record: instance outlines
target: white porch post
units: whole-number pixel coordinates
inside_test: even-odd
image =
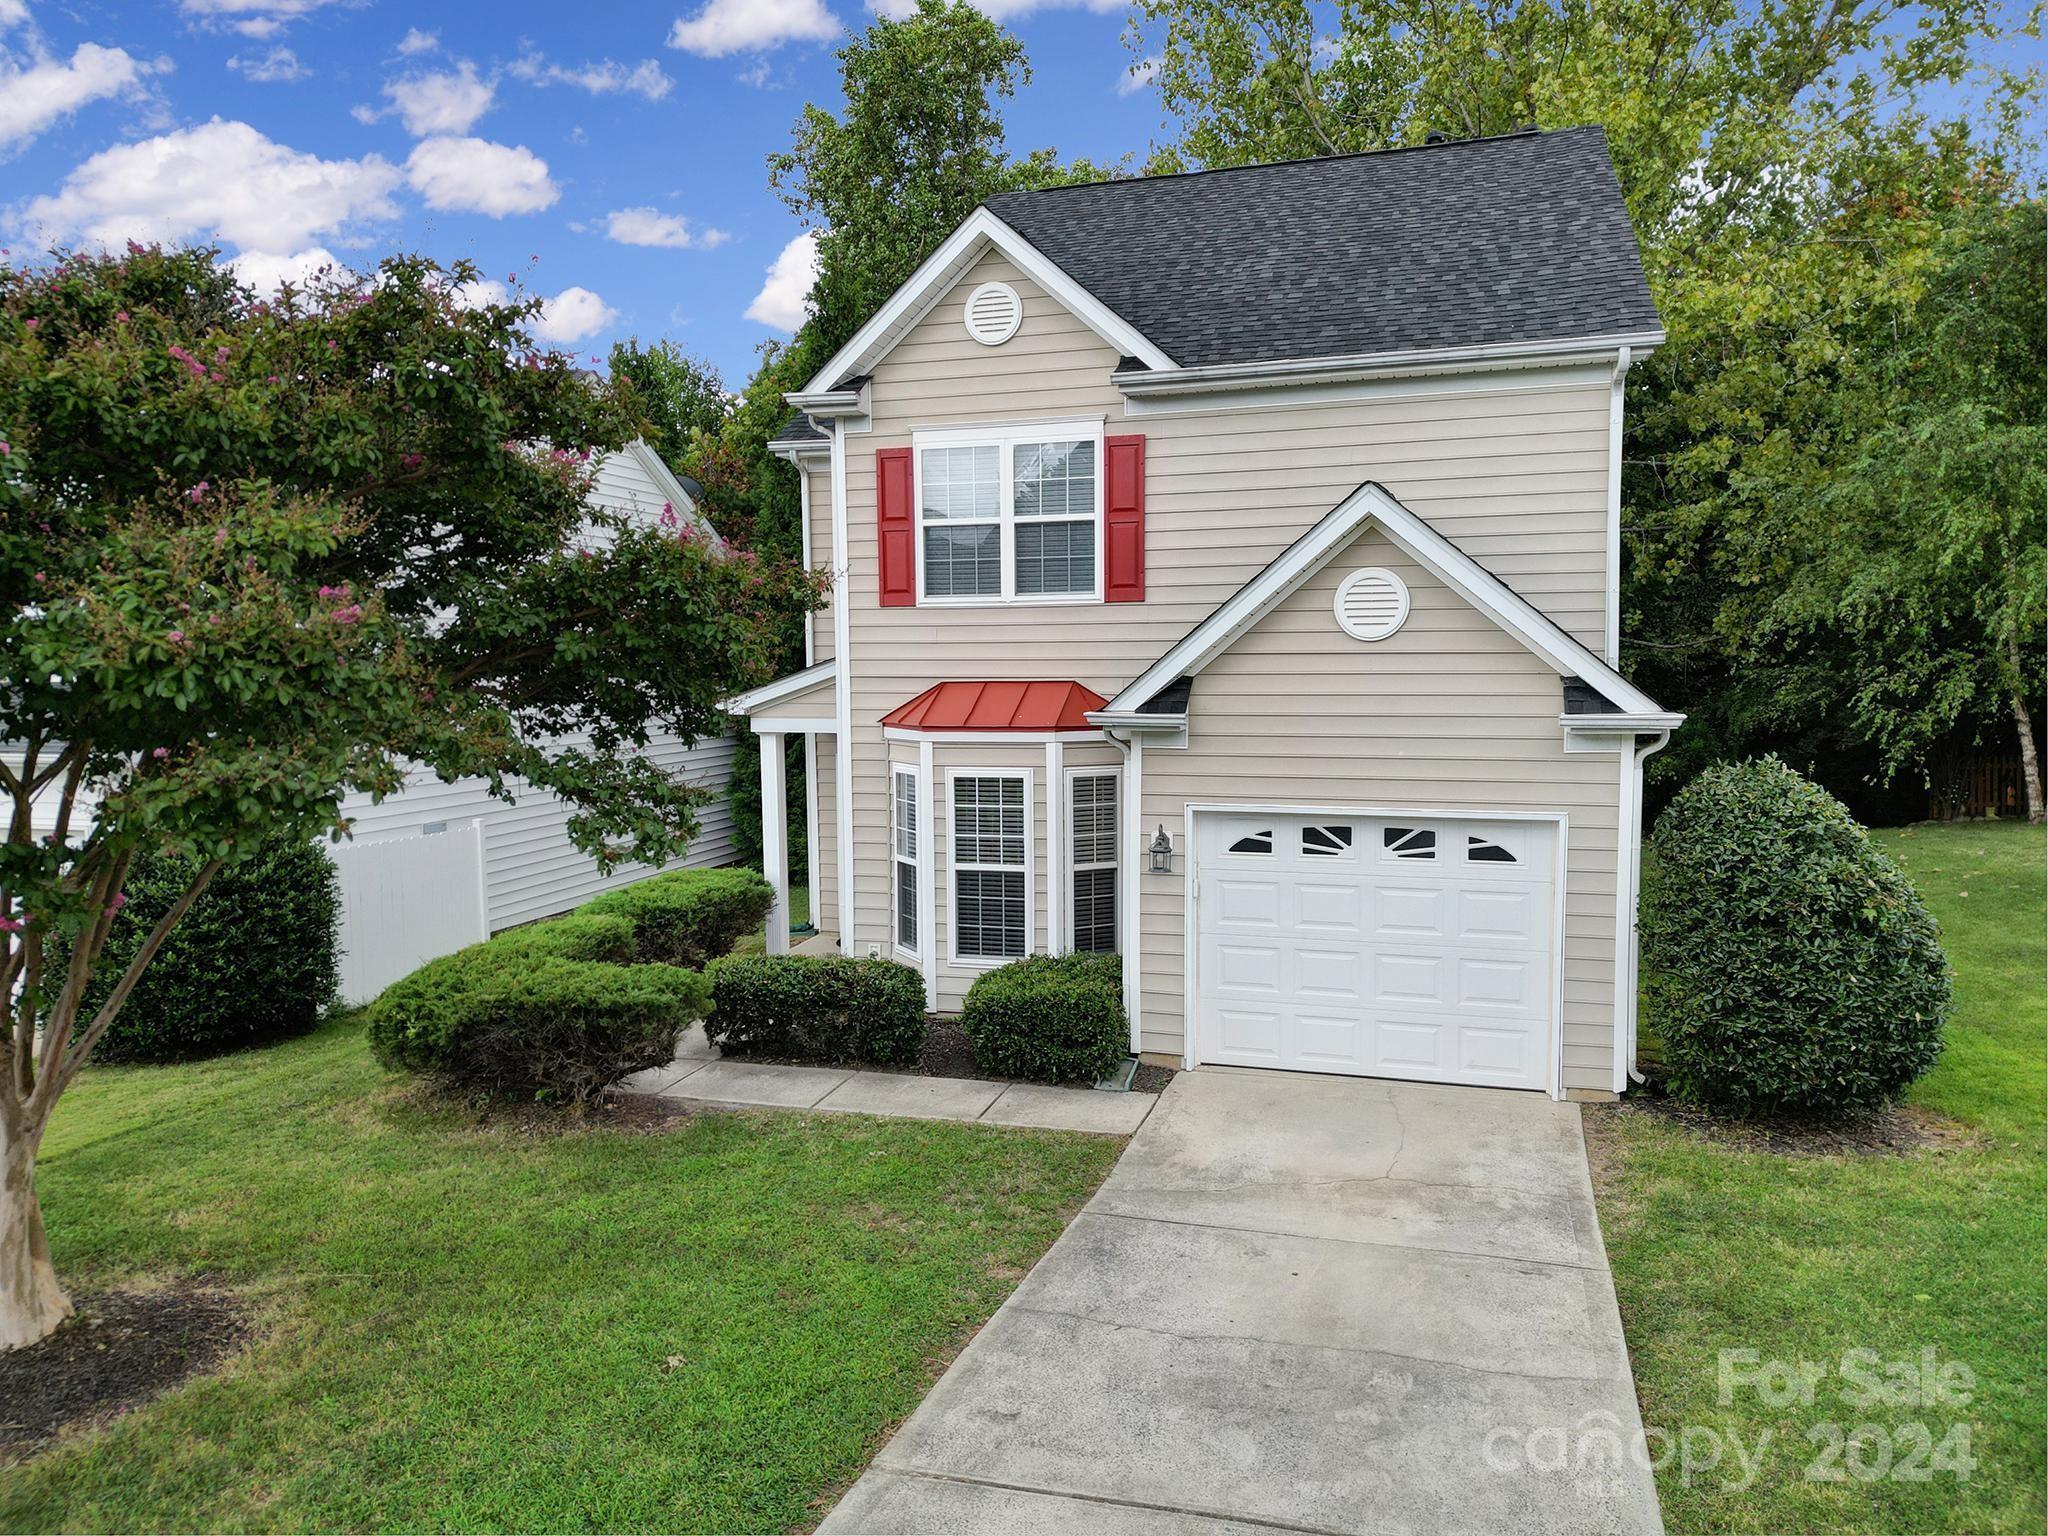
[[[761,824],[764,873],[774,893],[766,925],[766,952],[771,955],[786,954],[789,947],[789,908],[784,734],[779,732],[760,732],[761,768]]]

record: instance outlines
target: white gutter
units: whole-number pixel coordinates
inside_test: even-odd
[[[1185,367],[1166,372],[1112,374],[1111,380],[1125,395],[1136,398],[1191,393],[1245,386],[1341,381],[1394,374],[1492,366],[1527,366],[1608,360],[1625,350],[1638,357],[1662,344],[1667,334],[1661,330],[1477,346],[1419,349],[1329,358],[1298,358],[1255,363]]]
[[[1660,712],[1567,713],[1557,716],[1560,725],[1567,733],[1582,732],[1599,734],[1664,732],[1668,734],[1682,726],[1688,717],[1682,713]]]
[[[834,418],[844,415],[863,415],[869,412],[870,385],[865,381],[854,390],[829,389],[814,391],[787,391],[782,398],[792,407],[814,417]]]
[[[1617,352],[1611,384],[1608,449],[1604,658],[1610,666],[1619,666],[1619,593],[1621,550],[1621,483],[1623,448],[1625,379],[1633,359],[1632,347],[1623,344]]]
[[[1102,729],[1107,735],[1113,728],[1135,732],[1181,732],[1187,729],[1188,717],[1185,713],[1175,714],[1146,713],[1134,711],[1105,710],[1084,712],[1084,717],[1089,723]]]

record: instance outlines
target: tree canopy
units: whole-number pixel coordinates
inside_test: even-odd
[[[1670,341],[1629,376],[1623,624],[1626,668],[1694,721],[1651,769],[1669,781],[1762,747],[1846,756],[1872,781],[1919,765],[1935,739],[2003,730],[2040,695],[2040,628],[2019,599],[1961,602],[1956,595],[1987,570],[2005,574],[1977,590],[2040,591],[2039,492],[2021,471],[2039,431],[2041,305],[2010,261],[2041,242],[2036,76],[2001,70],[2002,13],[1982,0],[1813,0],[1757,8],[1716,0],[1502,0],[1454,5],[1291,0],[1142,0],[1130,40],[1155,52],[1170,131],[1154,169],[1223,165],[1415,144],[1433,129],[1461,136],[1593,123],[1604,127]],[[1991,328],[2001,341],[1968,370],[1935,366],[1957,324]],[[1970,111],[1939,121],[1919,106],[1930,88],[1969,84]],[[2004,230],[2009,286],[1990,286],[1983,262]],[[1947,489],[1922,496],[1929,474]]]
[[[130,250],[0,269],[0,660],[0,782],[11,816],[0,858],[0,977],[10,1071],[0,1093],[7,1210],[0,1210],[0,1344],[37,1336],[62,1315],[26,1173],[49,1112],[178,918],[217,868],[255,852],[266,835],[310,837],[338,827],[344,793],[393,791],[414,762],[449,778],[478,775],[504,795],[530,784],[571,805],[570,836],[602,864],[672,859],[694,834],[703,794],[638,752],[657,729],[693,739],[727,729],[718,699],[769,674],[778,625],[821,601],[811,574],[694,536],[669,509],[637,519],[591,510],[585,499],[594,457],[624,443],[635,425],[623,394],[528,340],[533,303],[471,303],[472,270],[394,257],[369,278],[338,271],[261,302],[208,250]],[[80,1010],[136,854],[161,849],[194,857],[196,873],[89,1018]]]

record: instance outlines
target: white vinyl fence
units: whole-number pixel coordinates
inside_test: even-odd
[[[340,945],[340,988],[348,1003],[365,1002],[424,962],[489,937],[484,890],[483,827],[471,820],[435,834],[383,838],[373,842],[333,844],[328,850],[338,871],[341,898]]]

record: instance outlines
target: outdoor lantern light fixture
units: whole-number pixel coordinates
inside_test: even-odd
[[[1172,841],[1161,823],[1149,847],[1149,867],[1152,873],[1167,874],[1172,873]]]

